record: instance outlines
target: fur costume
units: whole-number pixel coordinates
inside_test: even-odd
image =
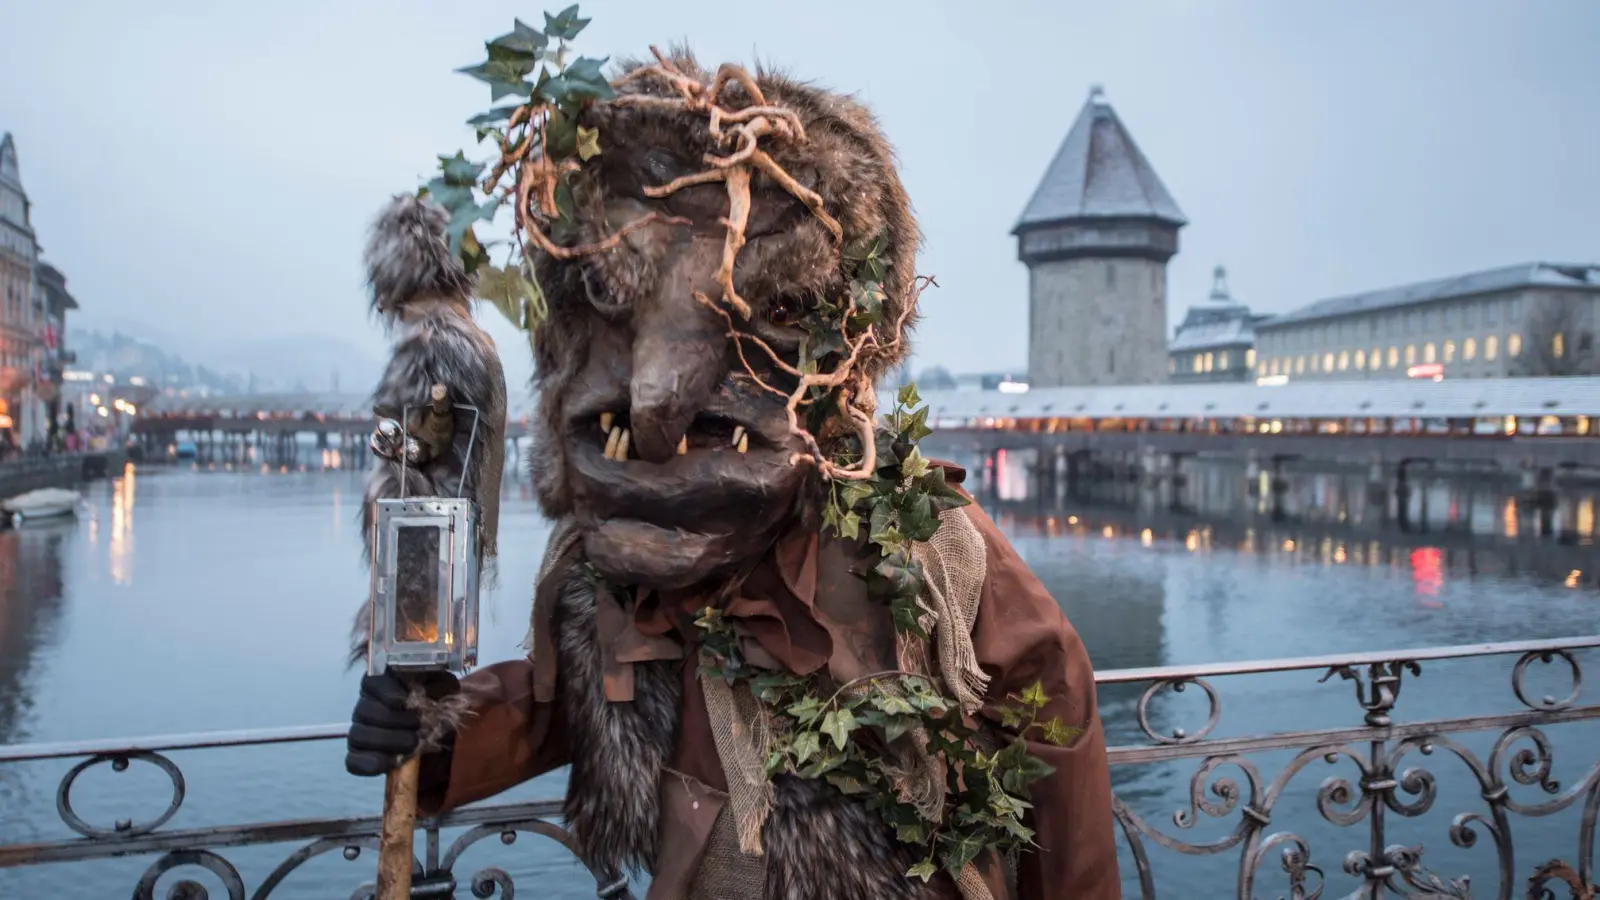
[[[607,897],[631,896],[617,878],[643,869],[654,876],[647,900],[974,900],[1117,897],[1109,782],[1087,655],[1057,606],[981,511],[954,510],[938,539],[912,549],[930,574],[921,599],[928,642],[901,636],[854,572],[874,547],[821,534],[817,469],[794,462],[807,448],[787,422],[784,401],[756,384],[793,368],[737,358],[729,330],[740,327],[795,360],[805,345],[788,312],[849,291],[840,247],[878,240],[888,249],[882,301],[885,351],[864,364],[868,384],[904,358],[915,301],[913,267],[920,238],[888,144],[871,114],[855,100],[769,71],[728,83],[724,94],[735,105],[771,104],[793,113],[806,139],[767,146],[773,162],[820,201],[841,235],[773,176],[753,175],[744,245],[730,274],[720,271],[733,194],[703,181],[664,196],[651,189],[695,175],[719,146],[710,124],[653,102],[596,102],[574,124],[600,134],[600,152],[573,166],[571,242],[599,243],[625,222],[652,218],[601,253],[533,256],[548,315],[535,328],[537,408],[530,465],[539,504],[556,525],[536,587],[529,659],[495,662],[462,680],[463,717],[447,747],[425,760],[421,806],[434,813],[479,800],[547,771],[570,764],[565,822]],[[999,706],[1032,683],[1051,694],[1045,711],[1085,732],[1070,746],[1029,745],[1053,767],[1031,818],[1044,849],[1011,861],[988,851],[957,872],[907,877],[925,852],[900,840],[879,814],[819,778],[766,774],[758,762],[770,719],[747,690],[701,674],[682,623],[700,608],[721,608],[737,620],[747,656],[844,691],[865,673],[907,670],[943,682],[982,743],[1000,739]],[[385,214],[375,246],[412,245],[415,251],[368,254],[379,309],[413,295],[461,296],[468,286],[439,250],[444,222],[421,204]],[[482,367],[413,377],[396,359],[396,382],[412,395],[434,377],[504,413],[504,387]],[[926,735],[905,755],[907,802],[942,802],[948,770],[928,753]],[[731,284],[752,314],[737,324],[703,299]],[[621,98],[673,99],[656,80],[623,76],[616,83]],[[714,78],[683,49],[663,61],[677,74],[709,84]],[[461,475],[486,490],[487,469]]]

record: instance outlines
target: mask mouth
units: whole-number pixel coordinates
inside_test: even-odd
[[[746,417],[722,410],[702,411],[694,417],[686,433],[681,435],[677,447],[677,455],[683,456],[699,452],[724,452],[747,453],[753,450],[775,450],[776,444],[765,435]],[[631,449],[631,418],[625,404],[613,404],[601,410],[580,412],[571,419],[574,435],[586,446],[600,448],[607,459],[618,462],[642,462]]]

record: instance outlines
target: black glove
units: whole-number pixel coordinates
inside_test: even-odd
[[[453,674],[443,672],[401,677],[387,670],[384,674],[364,676],[361,681],[360,694],[352,716],[353,723],[347,738],[346,768],[351,774],[368,777],[388,774],[417,749],[421,723],[416,713],[407,708],[406,703],[411,684],[421,683],[429,698],[438,699],[459,691],[459,682]]]

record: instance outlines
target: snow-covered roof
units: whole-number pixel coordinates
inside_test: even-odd
[[[1085,218],[1126,217],[1155,218],[1182,226],[1187,220],[1097,86],[1090,95],[1020,217],[1013,233],[1025,228]]]
[[[1431,301],[1538,286],[1587,288],[1600,292],[1600,265],[1534,262],[1519,264],[1318,301],[1301,309],[1277,316],[1257,326],[1263,329],[1422,303]]]
[[[1169,352],[1182,352],[1252,345],[1254,336],[1252,320],[1247,311],[1243,315],[1232,318],[1184,325],[1169,344]]]
[[[1268,388],[1249,383],[1035,388],[1021,395],[987,391],[926,391],[921,396],[930,408],[930,419],[1017,418],[1243,418],[1247,417],[1342,418],[1389,417],[1454,418],[1501,416],[1600,415],[1600,377],[1452,379],[1437,382],[1422,379],[1337,382],[1303,381]],[[887,392],[879,399],[881,409],[893,409],[894,396]]]

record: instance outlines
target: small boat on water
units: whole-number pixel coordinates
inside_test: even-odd
[[[11,515],[15,522],[27,520],[62,517],[74,515],[82,496],[74,490],[55,488],[46,488],[25,493],[9,499],[0,504],[0,508]]]

